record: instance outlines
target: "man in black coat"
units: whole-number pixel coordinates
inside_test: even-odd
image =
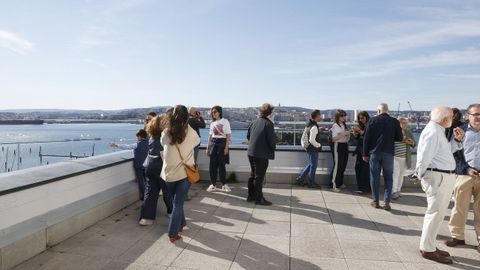
[[[254,202],[259,205],[271,205],[273,204],[264,198],[262,189],[269,161],[274,159],[274,157],[276,146],[276,136],[274,130],[274,124],[269,118],[273,113],[273,108],[271,104],[266,103],[261,106],[259,118],[252,122],[248,128],[247,137],[249,141],[248,148],[248,156],[251,168],[251,175],[248,182],[248,196],[247,201]]]

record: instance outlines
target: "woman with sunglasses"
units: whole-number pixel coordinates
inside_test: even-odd
[[[210,171],[211,184],[207,189],[208,193],[216,190],[217,175],[222,183],[222,190],[226,192],[232,191],[226,183],[226,169],[225,167],[228,160],[229,146],[231,139],[231,130],[229,121],[223,118],[222,111],[222,107],[218,106],[212,107],[211,111],[212,121],[210,125],[210,129],[206,153],[210,158],[209,173]]]

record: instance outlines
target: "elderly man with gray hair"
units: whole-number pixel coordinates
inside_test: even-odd
[[[459,128],[454,129],[455,140],[449,142],[445,135],[445,129],[452,125],[453,115],[452,108],[442,106],[436,108],[431,112],[430,121],[423,130],[420,137],[417,153],[417,162],[415,172],[413,179],[421,182],[422,188],[426,194],[427,202],[427,208],[424,220],[420,244],[420,251],[422,256],[426,259],[445,264],[452,264],[453,262],[448,252],[440,250],[436,247],[436,238],[441,225],[446,213],[456,181],[456,176],[455,171],[456,165],[453,153],[462,148],[461,142],[465,133]]]

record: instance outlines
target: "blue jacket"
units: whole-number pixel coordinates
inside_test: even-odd
[[[403,134],[398,120],[390,116],[386,113],[384,113],[370,119],[367,125],[364,135],[363,155],[368,156],[371,154],[383,152],[383,153],[394,154],[394,145],[395,141],[403,141]]]
[[[465,154],[464,156],[464,151],[463,149],[454,153],[453,155],[455,159],[456,163],[456,173],[459,175],[466,175],[468,174],[468,170],[470,167],[466,161]],[[459,127],[462,128],[465,132],[468,128],[468,123],[463,125]]]
[[[143,165],[144,162],[148,154],[149,147],[148,144],[148,140],[146,139],[142,139],[136,143],[138,144],[134,150],[134,168],[139,169],[144,168]]]

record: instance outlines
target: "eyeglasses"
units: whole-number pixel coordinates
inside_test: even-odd
[[[474,113],[476,114],[468,113],[470,115],[476,117],[480,117],[480,113]]]
[[[212,109],[212,113],[217,113],[219,111],[213,110]]]

